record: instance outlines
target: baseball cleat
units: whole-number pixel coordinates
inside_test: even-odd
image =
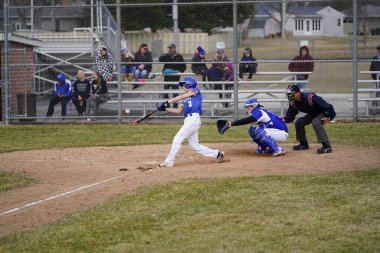
[[[279,148],[274,152],[273,151],[272,156],[278,156],[283,155],[287,152],[281,147],[277,147]]]
[[[218,151],[218,156],[217,154],[216,161],[217,163],[221,163],[223,160],[224,156],[224,152],[222,151]]]
[[[162,163],[158,165],[157,164],[157,168],[164,168],[173,167],[173,163],[170,163],[164,162]]]

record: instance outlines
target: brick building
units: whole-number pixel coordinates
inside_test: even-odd
[[[17,94],[21,93],[25,94],[30,93],[34,93],[35,89],[34,84],[34,73],[35,51],[40,45],[39,41],[19,36],[11,35],[8,37],[9,44],[9,95],[10,115],[17,114]],[[5,99],[5,85],[3,79],[0,94],[0,121],[4,121]],[[1,56],[1,76],[4,80],[4,37],[2,33],[0,36]]]

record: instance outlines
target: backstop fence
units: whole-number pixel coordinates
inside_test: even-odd
[[[155,109],[156,105],[183,92],[177,83],[188,75],[196,79],[203,98],[203,117],[206,122],[221,118],[237,119],[244,116],[243,102],[252,97],[257,98],[262,105],[283,117],[289,105],[284,93],[288,85],[297,84],[306,92],[316,92],[333,105],[337,113],[337,119],[352,120],[371,120],[380,118],[380,2],[376,0],[287,1],[283,0],[238,1],[142,0],[131,1],[113,0],[58,0],[52,1],[34,0],[4,1],[2,8],[1,61],[0,120],[5,124],[55,122],[131,122]],[[180,120],[183,116],[162,112],[153,115],[148,122],[171,121]],[[106,80],[107,92],[100,96],[105,90],[97,80]],[[65,80],[62,84],[56,81],[63,76]]]

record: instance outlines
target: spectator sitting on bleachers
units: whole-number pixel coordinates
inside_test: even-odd
[[[131,54],[129,49],[128,48],[124,48],[122,49],[121,50],[121,63],[122,61],[121,68],[121,77],[122,81],[125,81],[126,79],[129,81],[133,80],[133,78],[135,74],[136,66],[133,64],[131,64],[133,62],[134,58]],[[129,63],[131,63],[130,64],[126,64]]]
[[[86,111],[87,116],[94,116],[98,114],[98,112],[100,104],[107,102],[109,100],[109,96],[107,82],[100,74],[99,72],[93,71],[92,74],[93,81],[92,82],[92,90],[90,98],[88,99],[87,112]],[[88,118],[89,121],[93,120],[93,118]]]
[[[193,63],[191,67],[193,72],[194,73],[199,76],[201,75],[202,77],[202,81],[206,81],[206,77],[205,72],[208,69],[206,63],[205,64],[204,62],[206,62],[205,55],[206,54],[205,50],[201,47],[200,46],[197,48],[197,52],[195,52],[193,58],[192,57],[192,62],[197,62],[197,63]],[[199,62],[203,62],[203,63],[198,63]],[[205,88],[205,85],[202,86]]]
[[[225,63],[223,62],[228,62],[229,60],[229,58],[224,54],[224,50],[222,49],[218,49],[218,50],[214,58],[214,61],[218,62],[222,62],[220,63],[218,63],[218,67],[222,69],[223,70],[225,66]]]
[[[288,70],[292,72],[313,72],[314,68],[314,64],[312,56],[309,53],[309,49],[306,45],[299,48],[299,55],[293,58],[292,63],[291,61],[288,67]],[[306,74],[300,74],[295,76],[296,80],[307,80],[309,76]],[[305,88],[306,84],[304,83],[298,83],[297,86],[302,90]]]
[[[87,104],[87,100],[90,96],[91,88],[91,84],[89,80],[85,77],[85,74],[83,70],[79,70],[77,74],[77,78],[73,83],[73,103],[75,106],[78,112],[79,116],[82,116],[83,114],[86,110]]]
[[[152,71],[152,66],[151,62],[153,62],[153,59],[152,54],[149,50],[147,43],[142,43],[139,48],[134,57],[134,61],[137,62],[135,72],[135,80],[137,83],[134,84],[133,89],[136,89],[138,86],[138,82],[142,82],[143,80],[147,78],[148,74]],[[143,62],[145,63],[140,63]]]
[[[66,79],[64,75],[65,74],[58,74],[56,77],[56,81],[54,84],[54,95],[50,101],[46,117],[50,117],[53,115],[54,111],[54,106],[59,103],[61,103],[61,116],[65,118],[67,111],[67,104],[70,100],[72,96],[72,88],[70,80]]]
[[[218,82],[222,81],[223,76],[224,72],[219,66],[217,63],[213,63],[212,65],[205,73],[209,82]],[[210,90],[213,86],[215,90],[222,90],[222,84],[209,84],[209,85]],[[223,98],[223,94],[221,93],[219,93],[219,98],[221,99]]]
[[[239,78],[242,79],[243,79],[243,75],[244,73],[248,73],[248,80],[252,80],[253,73],[254,74],[255,74],[257,70],[257,63],[253,61],[256,61],[256,58],[254,57],[253,56],[252,50],[250,48],[246,48],[243,53],[243,57],[241,58],[241,62],[239,66]]]
[[[97,53],[96,58],[97,70],[106,81],[112,81],[113,77],[113,64],[114,60],[112,56],[108,51],[107,47],[103,46],[99,49],[98,55]]]
[[[224,69],[222,80],[230,82],[234,80],[234,74],[233,65],[230,63],[226,63]],[[229,83],[226,83],[225,86],[225,90],[233,90],[234,85]],[[224,97],[227,98],[231,98],[231,93],[226,93]],[[229,107],[229,103],[225,102],[227,103],[224,103],[224,107]]]

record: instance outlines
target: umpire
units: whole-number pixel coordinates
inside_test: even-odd
[[[332,120],[336,115],[335,111],[332,105],[328,103],[321,97],[312,92],[301,92],[299,86],[292,84],[286,90],[286,95],[289,101],[289,107],[283,121],[286,123],[293,122],[299,111],[306,113],[306,115],[296,120],[295,123],[296,137],[300,144],[292,147],[295,150],[306,150],[310,148],[306,137],[305,126],[311,123],[315,131],[318,143],[322,144],[321,148],[317,149],[317,154],[331,153],[332,151],[328,136],[323,126],[325,124]]]

